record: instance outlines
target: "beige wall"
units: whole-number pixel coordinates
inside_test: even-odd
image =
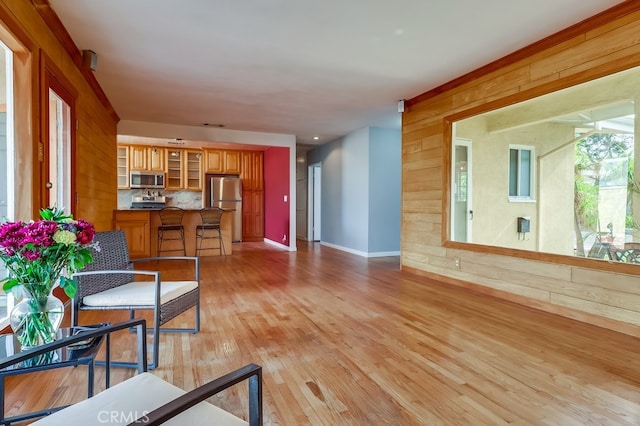
[[[569,255],[573,255],[573,243],[574,153],[570,147],[546,155],[555,148],[574,138],[574,127],[544,123],[493,133],[487,132],[487,116],[479,115],[456,123],[456,135],[472,141],[473,234],[471,242],[481,244]],[[508,155],[510,145],[532,146],[535,150],[535,156],[542,159],[536,163],[535,179],[540,181],[539,187],[534,188],[535,201],[510,201],[508,197]],[[517,217],[531,217],[531,232],[525,236],[517,233]]]
[[[77,197],[76,216],[93,222],[98,230],[112,229],[112,212],[117,203],[116,176],[116,126],[119,119],[106,99],[95,92],[84,73],[91,73],[81,68],[82,60],[79,50],[73,44],[74,55],[67,53],[71,42],[63,31],[52,31],[38,9],[45,15],[51,11],[47,2],[40,0],[27,1],[1,0],[0,7],[0,37],[14,52],[23,51],[16,58],[17,75],[15,84],[17,88],[16,135],[17,164],[15,177],[17,189],[16,198],[18,219],[29,219],[35,216],[40,206],[38,195],[40,184],[39,165],[37,157],[37,145],[41,140],[41,81],[45,64],[64,80],[77,95],[75,107],[77,121],[75,175]]]
[[[515,250],[448,242],[447,238],[450,153],[451,135],[448,130],[451,122],[474,115],[640,65],[640,3],[626,2],[604,14],[448,84],[408,101],[403,120],[403,212],[401,265],[403,269],[454,284],[468,287],[534,307],[632,334],[640,334],[640,288],[638,284],[639,266]],[[541,196],[555,196],[555,193],[541,192]],[[543,211],[541,221],[552,212]],[[455,258],[460,258],[460,267],[456,267]],[[540,184],[549,189],[549,181]]]

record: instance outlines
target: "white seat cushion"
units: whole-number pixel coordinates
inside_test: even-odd
[[[34,423],[40,426],[53,425],[66,426],[72,424],[87,426],[96,425],[126,425],[132,422],[159,407],[186,393],[184,390],[166,382],[150,373],[142,373],[101,392],[93,397],[70,406],[41,419]],[[181,413],[163,424],[170,425],[209,425],[226,426],[247,425],[248,423],[214,405],[204,401]]]
[[[89,296],[85,296],[82,301],[84,305],[93,306],[107,306],[111,307],[124,306],[154,306],[155,302],[155,282],[146,281],[142,282],[133,282],[95,294]],[[197,281],[163,281],[161,284],[161,305],[180,296],[198,287]]]

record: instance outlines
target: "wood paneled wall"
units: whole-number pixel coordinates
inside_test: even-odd
[[[22,75],[17,75],[17,83],[21,86],[19,103],[25,103],[27,97],[29,106],[16,110],[16,126],[18,161],[19,165],[16,169],[18,219],[29,219],[35,215],[38,208],[36,196],[39,192],[40,179],[37,161],[37,145],[42,136],[40,130],[40,96],[37,82],[41,80],[42,61],[47,60],[63,74],[64,79],[72,85],[77,96],[75,106],[77,120],[75,173],[77,197],[76,216],[93,222],[98,230],[112,229],[112,212],[117,206],[116,157],[116,132],[119,119],[90,70],[83,68],[81,52],[73,43],[46,0],[1,0],[0,5],[0,25],[7,30],[0,31],[3,38],[10,37],[15,40],[8,45],[15,51],[11,43],[23,45],[20,61],[30,64],[19,71],[30,74],[30,79]]]
[[[634,335],[640,335],[640,267],[538,253],[526,252],[448,242],[445,227],[447,222],[451,135],[449,129],[450,123],[458,118],[513,103],[640,65],[640,2],[626,2],[486,66],[408,101],[403,115],[402,244],[401,264],[403,269],[427,276],[437,276],[445,281],[544,310]],[[456,268],[454,258],[460,258],[460,269]]]

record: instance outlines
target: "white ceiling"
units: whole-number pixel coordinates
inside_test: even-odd
[[[201,126],[205,123],[240,130],[293,134],[299,144],[324,143],[366,126],[399,127],[398,99],[409,99],[617,4],[620,0],[216,0],[49,0],[80,50],[94,50],[98,56],[97,79],[122,120]]]

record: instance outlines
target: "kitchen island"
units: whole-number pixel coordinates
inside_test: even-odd
[[[131,258],[134,259],[157,256],[158,227],[161,223],[159,215],[159,209],[116,209],[113,216],[113,229],[125,231]],[[186,256],[195,256],[196,248],[196,226],[202,223],[199,209],[185,209],[182,223],[184,227]],[[233,210],[225,210],[221,220],[221,230],[226,254],[231,255],[232,248]],[[165,241],[163,245],[163,256],[182,256],[180,241]],[[218,240],[205,240],[200,256],[219,256]],[[164,252],[168,249],[176,249],[176,251]]]

